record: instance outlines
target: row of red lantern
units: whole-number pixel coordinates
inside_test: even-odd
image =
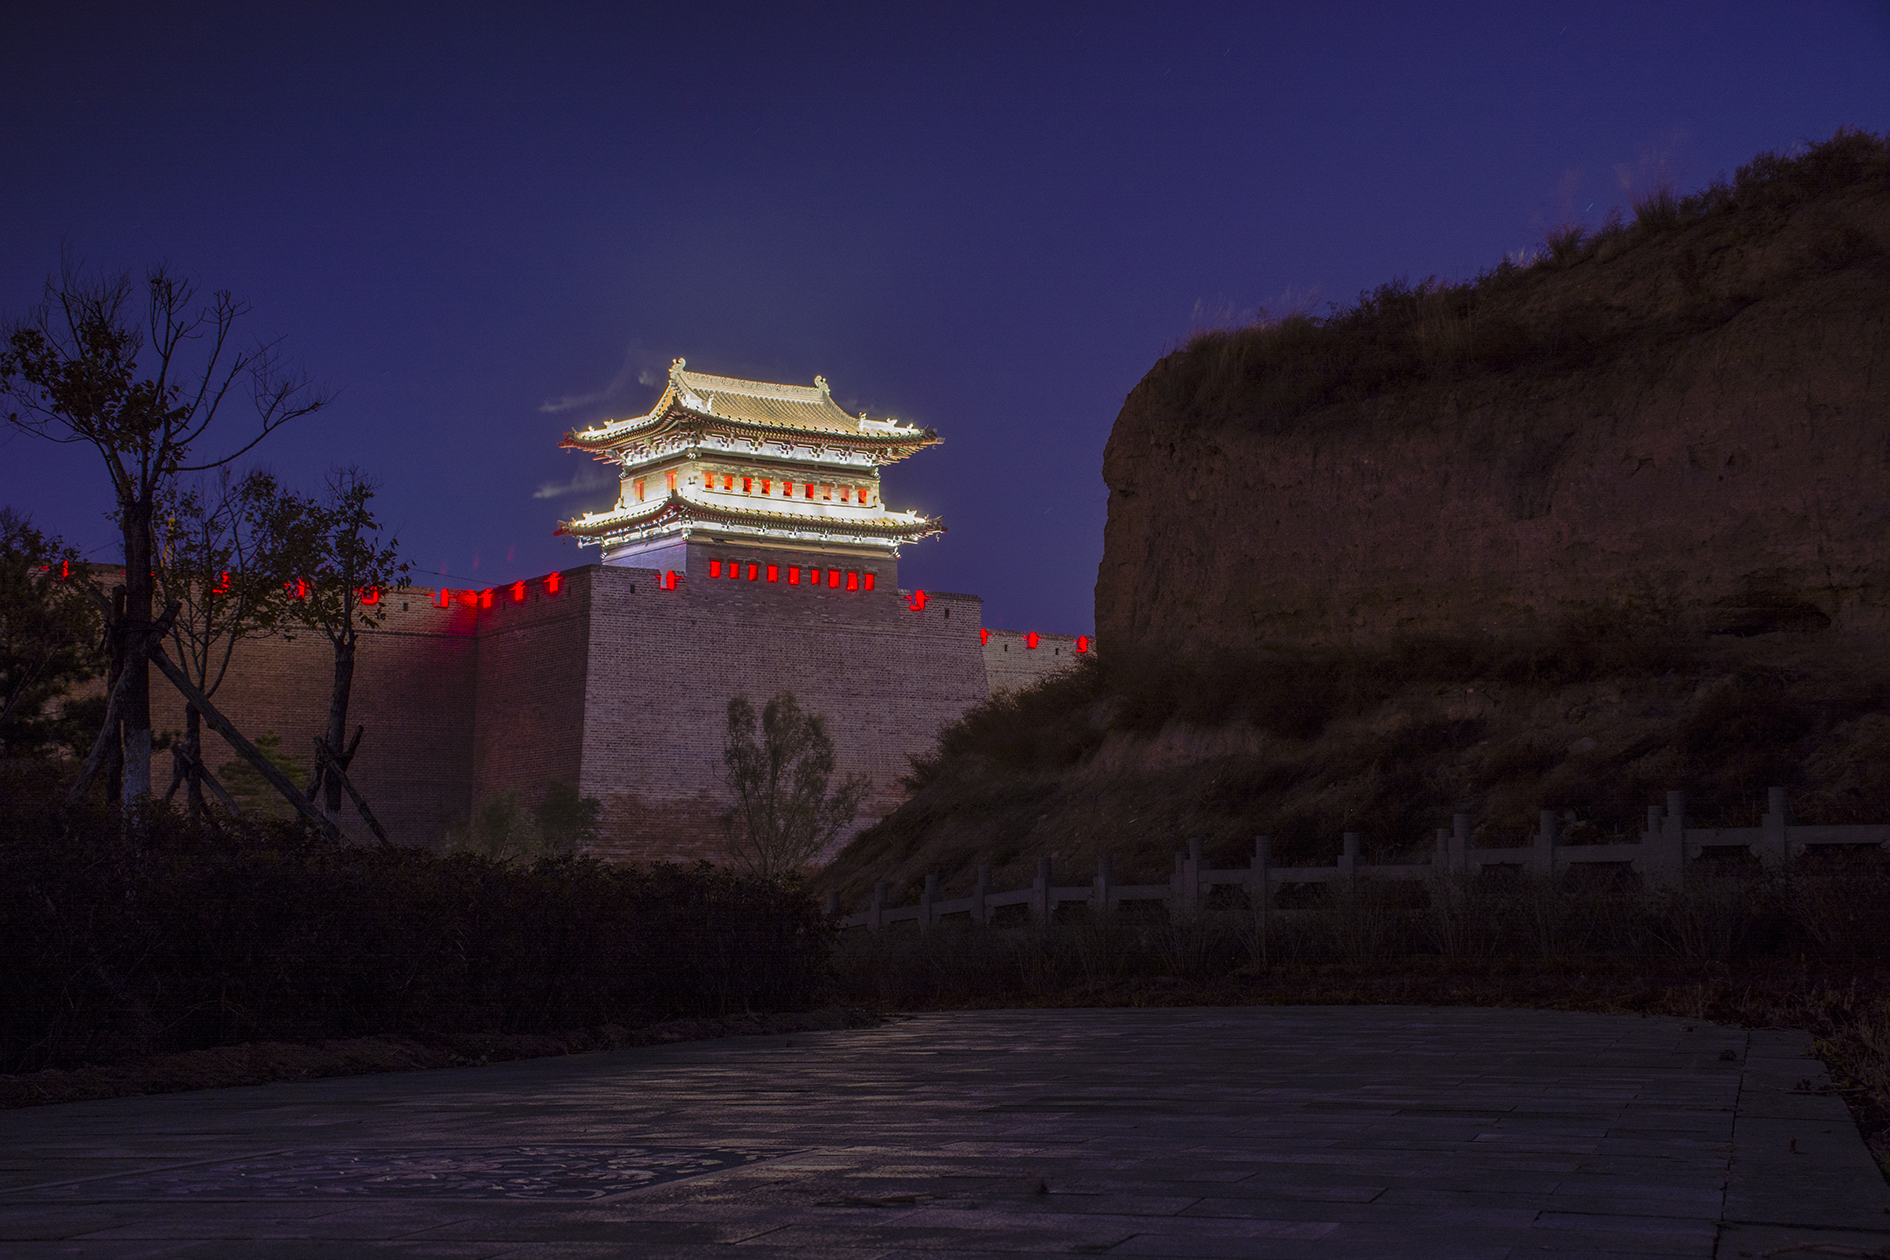
[[[812,588],[821,587],[823,570],[817,567],[785,566],[756,562],[710,559],[708,570],[708,578],[742,579],[745,575],[747,581],[785,582],[792,586],[803,585],[803,571],[806,585]],[[852,591],[874,591],[876,583],[876,574],[869,570],[862,571],[826,569],[825,584],[828,588]],[[674,589],[672,584],[664,589]]]
[[[519,580],[508,587],[479,590],[440,588],[434,592],[432,607],[446,609],[457,601],[465,607],[487,609],[494,608],[495,594],[502,590],[509,592],[512,603],[523,603],[527,596],[529,580]],[[548,595],[555,596],[562,590],[562,573],[553,572],[541,579]]]

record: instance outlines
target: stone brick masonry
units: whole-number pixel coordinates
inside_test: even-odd
[[[655,570],[591,565],[475,594],[413,588],[390,597],[386,623],[361,637],[350,719],[368,729],[351,774],[397,842],[433,845],[483,802],[508,789],[529,804],[556,778],[574,782],[605,805],[599,856],[620,860],[715,859],[725,848],[717,817],[725,807],[721,758],[729,699],[744,695],[758,706],[783,689],[829,722],[841,774],[865,773],[873,785],[857,825],[866,826],[899,804],[909,757],[927,750],[941,728],[994,691],[1026,685],[1077,660],[1074,638],[1045,635],[1030,649],[1021,633],[982,630],[980,598],[961,594],[863,591],[691,576],[667,590]],[[325,723],[333,657],[325,638],[300,633],[240,644],[215,703],[251,738],[274,731],[287,751],[305,758]],[[182,729],[182,701],[160,680],[153,687],[154,723],[161,729]],[[207,731],[207,760],[214,768],[235,755]],[[155,778],[168,782],[168,756],[160,753]],[[366,835],[349,810],[347,831]]]

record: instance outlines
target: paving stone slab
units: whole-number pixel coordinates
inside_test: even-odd
[[[953,1257],[1070,1254],[1287,1257],[1756,1256],[1785,1247],[1890,1248],[1890,1194],[1803,1033],[1737,1031],[1677,1019],[1455,1008],[1327,1007],[924,1014],[873,1029],[743,1038],[459,1069],[63,1105],[0,1114],[0,1248],[9,1257],[567,1257]]]

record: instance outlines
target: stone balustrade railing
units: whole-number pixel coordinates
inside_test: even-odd
[[[867,910],[842,916],[837,894],[829,893],[827,908],[843,928],[876,928],[911,920],[924,929],[948,916],[966,914],[973,923],[990,925],[996,910],[1013,905],[1027,905],[1032,919],[1047,920],[1061,904],[1077,903],[1108,912],[1129,901],[1161,902],[1173,913],[1198,909],[1214,886],[1239,885],[1258,906],[1269,906],[1280,886],[1365,878],[1381,880],[1435,880],[1454,886],[1490,867],[1519,867],[1545,878],[1576,864],[1604,863],[1630,867],[1651,888],[1675,887],[1683,880],[1688,863],[1702,858],[1708,850],[1742,849],[1757,857],[1763,870],[1786,871],[1795,857],[1816,846],[1878,847],[1890,852],[1890,824],[1807,826],[1791,821],[1784,788],[1771,788],[1760,827],[1708,829],[1688,825],[1684,792],[1668,792],[1666,807],[1648,806],[1646,828],[1637,843],[1566,845],[1559,843],[1559,814],[1542,810],[1538,830],[1528,845],[1499,848],[1471,846],[1468,814],[1455,814],[1452,827],[1437,829],[1435,853],[1429,862],[1367,865],[1360,860],[1360,834],[1346,832],[1335,866],[1285,867],[1272,865],[1270,837],[1258,837],[1248,867],[1217,870],[1205,866],[1200,840],[1190,840],[1187,854],[1176,854],[1174,872],[1165,884],[1116,884],[1107,853],[1099,857],[1096,877],[1087,884],[1057,885],[1048,858],[1039,858],[1036,877],[1029,888],[993,891],[990,866],[981,866],[969,897],[941,898],[936,875],[927,875],[918,904],[898,907],[888,905],[888,883],[878,883]]]

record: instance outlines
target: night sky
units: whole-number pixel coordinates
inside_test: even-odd
[[[0,40],[0,313],[23,315],[67,245],[91,263],[140,271],[155,261],[251,301],[250,336],[276,338],[337,396],[331,409],[258,447],[257,460],[309,491],[335,462],[359,463],[384,484],[380,504],[427,585],[484,586],[597,559],[551,535],[556,520],[614,499],[604,467],[555,445],[566,428],[647,409],[673,356],[703,371],[805,384],[825,374],[842,406],[937,428],[945,443],[886,471],[887,504],[942,515],[951,532],[905,549],[901,585],[982,594],[987,626],[1089,632],[1105,510],[1101,451],[1126,391],[1190,330],[1343,301],[1394,276],[1463,278],[1666,182],[1688,190],[1766,150],[1827,137],[1841,124],[1890,129],[1890,9],[1858,3],[1535,6],[935,6],[674,6],[162,5],[11,4]],[[97,455],[0,435],[0,498],[104,559],[117,559]]]

